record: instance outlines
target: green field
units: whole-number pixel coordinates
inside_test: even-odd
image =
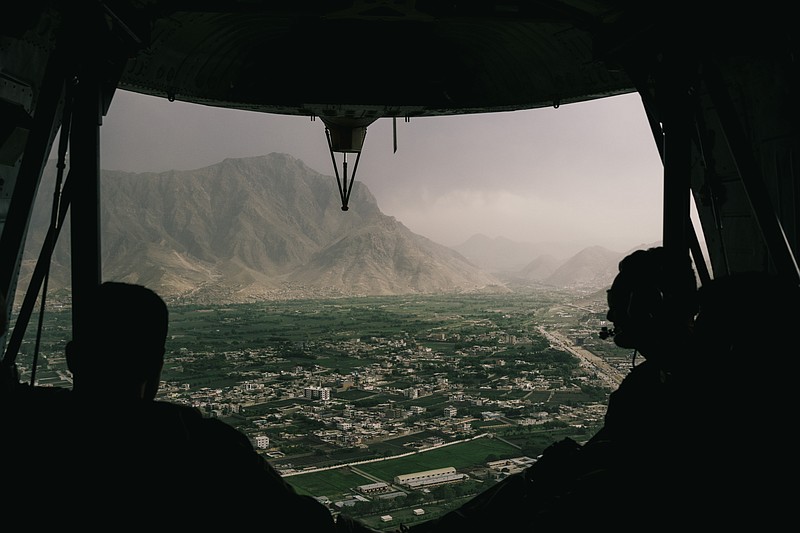
[[[490,455],[500,458],[515,457],[521,455],[517,448],[499,439],[486,437],[418,453],[405,457],[383,460],[356,465],[357,469],[389,483],[398,475],[452,466],[460,471],[483,466]],[[331,495],[344,494],[359,485],[374,483],[372,479],[356,474],[348,467],[342,467],[337,469],[290,476],[286,478],[298,491],[314,496],[326,496],[333,499]]]
[[[298,492],[318,497],[326,496],[332,499],[347,494],[355,487],[374,482],[361,475],[355,473],[346,467],[341,467],[335,469],[306,474],[290,476],[285,478]]]

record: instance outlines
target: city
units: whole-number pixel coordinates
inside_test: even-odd
[[[247,435],[257,450],[301,493],[314,473],[410,455],[462,443],[492,440],[506,447],[487,453],[448,479],[468,487],[471,479],[484,480],[464,493],[465,499],[508,474],[510,461],[533,462],[546,446],[565,436],[585,441],[602,422],[608,396],[631,366],[630,355],[597,337],[606,313],[604,291],[588,295],[548,289],[510,295],[426,295],[319,300],[290,300],[226,306],[171,305],[171,325],[159,399],[198,407],[206,416],[221,418]],[[63,347],[70,330],[68,309],[51,312],[44,330],[38,384],[69,387],[70,377],[63,364]],[[361,481],[342,493],[310,494],[328,503],[332,511],[397,493],[387,488],[395,477],[419,473],[419,468],[374,481],[362,473]],[[33,341],[24,343],[19,369],[24,373]],[[431,470],[452,468],[432,461]],[[417,506],[407,512],[419,509],[419,499],[402,498]],[[369,487],[370,483],[387,483],[383,490]],[[497,460],[506,463],[505,469],[496,467]]]

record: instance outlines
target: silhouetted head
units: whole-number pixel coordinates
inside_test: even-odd
[[[99,393],[127,399],[141,398],[153,399],[157,391],[163,362],[168,325],[168,311],[165,302],[152,290],[139,285],[116,282],[104,282],[91,292],[87,301],[85,314],[86,324],[84,338],[68,342],[66,352],[68,366],[73,375],[73,389],[79,393]]]
[[[696,309],[696,294],[697,284],[691,261],[687,258],[685,267],[677,271],[669,267],[664,249],[660,246],[644,250],[638,250],[625,257],[619,264],[619,272],[607,294],[609,310],[606,318],[614,324],[614,341],[619,347],[636,349],[646,358],[656,357],[668,347],[668,336],[688,334]]]

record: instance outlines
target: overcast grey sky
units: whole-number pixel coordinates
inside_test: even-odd
[[[392,121],[388,118],[379,119],[369,127],[355,179],[367,185],[384,213],[395,217],[413,231],[447,246],[457,245],[477,233],[524,242],[560,241],[581,245],[600,245],[619,252],[661,239],[662,211],[662,167],[637,93],[559,107],[481,115],[419,118],[397,122],[398,151],[393,154]],[[322,121],[301,117],[274,115],[215,108],[152,97],[118,90],[101,129],[101,167],[136,172],[196,169],[225,159],[263,155],[275,152],[289,153],[320,173],[331,176],[331,195],[339,197]],[[336,158],[341,173],[341,157]]]

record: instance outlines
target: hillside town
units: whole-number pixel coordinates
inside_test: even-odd
[[[340,342],[305,341],[299,349],[308,354],[336,352],[339,356],[358,360],[364,364],[357,369],[346,373],[315,363],[287,367],[288,360],[276,348],[241,348],[223,353],[195,353],[183,348],[170,359],[160,394],[163,399],[197,406],[208,415],[248,422],[240,427],[262,451],[285,473],[295,472],[294,465],[277,461],[298,443],[310,441],[333,448],[368,448],[370,444],[400,437],[420,435],[404,444],[409,449],[421,449],[486,431],[486,426],[536,426],[551,423],[589,426],[599,423],[605,411],[606,394],[619,383],[627,370],[628,360],[609,361],[592,353],[597,330],[602,323],[602,309],[594,310],[587,322],[562,332],[556,327],[539,325],[525,336],[495,329],[471,336],[460,336],[458,332],[427,334],[423,339],[406,334],[394,337],[349,338]],[[204,358],[215,357],[237,383],[225,387],[192,387],[179,379],[186,368]],[[515,349],[541,343],[544,351],[571,354],[563,363],[537,362],[527,352],[516,352]],[[556,395],[580,394],[584,388],[604,391],[593,399],[551,405]],[[438,352],[429,346],[429,341],[456,342],[462,347],[450,354]],[[569,367],[569,379],[556,369],[560,364]],[[512,359],[515,354],[525,353],[520,359]]]

